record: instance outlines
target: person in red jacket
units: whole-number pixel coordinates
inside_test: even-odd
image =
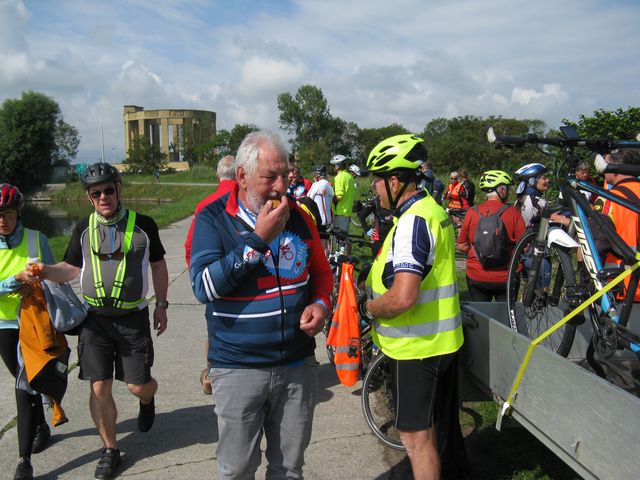
[[[511,177],[505,172],[498,170],[491,170],[483,173],[479,185],[481,190],[486,191],[487,200],[476,207],[468,210],[467,214],[461,227],[457,241],[457,250],[468,254],[466,262],[466,276],[469,293],[473,301],[491,301],[494,297],[496,301],[506,301],[506,294],[508,271],[508,261],[501,267],[485,269],[476,256],[473,243],[477,227],[480,217],[478,212],[485,216],[496,212],[504,206],[508,197],[509,186],[513,183]],[[507,233],[508,248],[512,249],[526,230],[523,218],[517,208],[509,206],[503,212],[500,217]]]
[[[198,213],[208,205],[220,197],[233,189],[236,183],[235,174],[234,157],[228,154],[218,162],[216,173],[219,181],[217,188],[210,194],[199,202],[196,206],[194,216],[184,244],[187,267],[189,267],[190,262],[192,239],[195,222],[195,218]]]
[[[199,202],[196,206],[194,215],[184,244],[187,267],[189,268],[190,263],[192,240],[196,216],[201,211],[208,205],[234,188],[236,184],[235,175],[235,165],[233,156],[227,155],[222,158],[218,163],[216,172],[218,179],[218,186],[213,192]],[[211,394],[212,390],[211,382],[208,376],[208,371],[210,367],[207,361],[207,367],[200,372],[200,382],[203,388],[204,394]],[[205,356],[208,351],[208,339],[205,343]]]

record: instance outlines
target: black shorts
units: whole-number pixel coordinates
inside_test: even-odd
[[[432,425],[438,387],[443,375],[450,373],[456,353],[444,355],[415,360],[399,360],[389,359],[392,376],[392,385],[396,408],[396,416],[395,425],[397,429],[405,431],[417,431],[429,429]]]
[[[107,317],[91,313],[83,323],[79,337],[78,348],[78,355],[80,368],[79,378],[85,380],[106,380],[114,378],[114,365],[115,367],[115,378],[128,384],[141,385],[148,383],[151,378],[150,370],[154,360],[153,343],[150,330],[149,309],[145,308],[121,317]]]

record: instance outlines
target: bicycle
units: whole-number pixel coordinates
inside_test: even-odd
[[[445,209],[451,220],[455,231],[459,231],[460,227],[461,227],[465,217],[468,209],[456,208],[447,208]]]
[[[581,190],[593,193],[640,214],[640,205],[634,204],[624,197],[587,182],[576,179],[573,173],[580,159],[574,152],[576,147],[582,147],[603,154],[618,148],[640,148],[640,142],[603,139],[580,139],[573,127],[560,127],[562,137],[545,138],[532,134],[521,136],[496,136],[491,127],[487,134],[490,142],[503,147],[523,147],[528,144],[553,146],[562,150],[568,171],[560,188],[561,204],[549,205],[543,209],[537,230],[525,234],[515,247],[509,266],[507,290],[507,304],[511,329],[535,339],[588,299],[594,291],[602,290],[610,280],[623,272],[625,267],[605,268],[595,246],[593,229],[598,228],[609,237],[613,247],[628,267],[639,263],[634,251],[620,237],[613,226],[592,209]],[[610,358],[617,349],[628,349],[640,356],[640,337],[627,328],[640,273],[637,269],[633,274],[626,294],[622,302],[611,292],[607,292],[598,304],[592,302],[586,309],[593,332],[587,355],[588,362],[601,377],[606,375],[595,361],[594,353],[603,359]],[[561,356],[567,356],[571,350],[577,325],[585,321],[583,311],[541,342]],[[569,209],[571,222],[567,231],[552,225],[550,218],[552,213]],[[640,166],[608,164],[606,172],[640,175]],[[588,273],[587,279],[576,278],[576,266]],[[573,251],[580,248],[583,261],[574,263]]]

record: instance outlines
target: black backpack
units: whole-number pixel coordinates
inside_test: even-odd
[[[471,207],[479,216],[479,221],[475,233],[473,244],[476,256],[481,264],[485,268],[495,268],[505,266],[509,261],[511,250],[508,246],[508,239],[505,226],[500,217],[509,205],[503,205],[499,210],[492,214],[486,215],[481,214],[477,207]]]

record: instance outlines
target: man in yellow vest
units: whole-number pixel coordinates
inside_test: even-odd
[[[131,393],[139,399],[138,430],[148,432],[152,427],[155,417],[154,397],[159,383],[150,375],[154,357],[147,298],[149,279],[153,282],[156,302],[153,314],[153,328],[159,336],[167,329],[167,309],[168,271],[164,257],[165,253],[155,221],[151,218],[128,209],[122,205],[122,181],[119,173],[111,164],[97,163],[88,167],[81,180],[94,212],[76,224],[62,262],[52,265],[40,265],[41,274],[31,280],[47,279],[58,282],[68,281],[79,275],[83,297],[89,308],[88,316],[81,326],[78,345],[79,378],[90,381],[90,411],[104,445],[94,476],[97,480],[115,478],[121,461],[116,435],[117,408],[112,394],[113,378],[124,382]]]
[[[454,255],[455,238],[451,221],[445,212],[427,192],[416,188],[418,168],[427,158],[427,152],[422,139],[409,133],[388,138],[377,145],[369,155],[366,168],[373,175],[372,190],[379,196],[381,207],[393,210],[396,221],[371,268],[367,281],[374,298],[361,305],[361,314],[369,318],[374,326],[373,340],[390,360],[396,409],[395,423],[411,462],[414,479],[441,479],[441,455],[446,452],[449,462],[451,449],[455,449],[456,462],[467,464],[457,414],[457,402],[443,394],[456,380],[456,354],[463,342],[461,319]],[[452,422],[439,416],[447,409],[456,417]],[[450,431],[444,434],[445,424]]]

